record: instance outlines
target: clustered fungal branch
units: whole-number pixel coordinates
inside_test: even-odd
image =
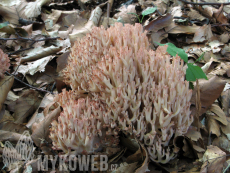
[[[116,23],[115,26],[107,29],[95,27],[87,36],[80,40],[76,41],[71,51],[66,69],[62,72],[66,83],[71,86],[72,90],[68,92],[65,90],[57,97],[57,101],[63,106],[63,111],[58,121],[52,122],[51,137],[55,149],[62,150],[68,154],[72,151],[76,154],[85,153],[92,153],[102,148],[102,146],[111,146],[110,140],[117,145],[119,141],[118,140],[117,132],[124,130],[133,134],[146,145],[151,159],[156,162],[166,163],[176,155],[168,146],[173,136],[177,136],[186,133],[193,120],[190,110],[190,100],[193,92],[189,88],[189,84],[184,78],[185,74],[183,68],[183,63],[179,56],[173,57],[172,62],[170,55],[166,52],[167,46],[161,46],[155,51],[150,50],[146,33],[140,24],[131,25],[127,24],[124,26],[120,23]],[[81,126],[77,124],[81,121]]]

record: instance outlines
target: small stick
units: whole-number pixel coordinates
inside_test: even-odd
[[[0,40],[5,40],[3,41],[12,40],[20,40],[31,41],[36,42],[50,40],[54,40],[59,38],[61,37],[57,37],[49,38],[51,37],[36,40],[29,38],[27,38],[19,36],[16,38],[0,38]]]
[[[198,79],[196,79],[196,112],[197,126],[199,132],[200,130],[200,125],[199,118],[201,109],[200,96],[200,91]]]
[[[37,88],[24,82],[19,79],[14,75],[9,73],[10,72],[5,72],[6,74],[12,76],[18,81],[31,88],[35,89],[35,90],[48,93],[53,94],[52,92],[45,90]]]
[[[185,0],[179,0],[185,3],[186,4],[200,5],[202,6],[203,5],[216,5],[221,6],[221,4],[226,5],[230,5],[230,2],[224,3],[211,3],[207,2],[203,3],[189,2]]]
[[[9,56],[15,54],[28,50],[33,48],[35,47],[31,47],[22,49],[9,53],[7,53]]]

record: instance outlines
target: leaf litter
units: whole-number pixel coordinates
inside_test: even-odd
[[[111,152],[110,161],[118,165],[117,172],[211,172],[223,172],[228,170],[230,162],[229,152],[230,148],[229,88],[230,64],[230,51],[229,41],[230,37],[229,18],[230,9],[228,4],[220,4],[226,2],[205,0],[203,4],[196,3],[194,4],[184,0],[166,1],[145,1],[141,0],[135,1],[108,1],[109,7],[106,1],[95,1],[43,0],[29,1],[23,0],[17,1],[13,0],[7,1],[0,1],[0,48],[9,55],[11,62],[10,70],[0,81],[0,134],[1,151],[3,151],[5,141],[11,141],[15,146],[24,130],[28,129],[31,133],[37,153],[42,152],[46,154],[53,154],[51,141],[48,137],[50,122],[59,116],[61,109],[54,102],[53,98],[62,88],[66,87],[58,73],[66,66],[70,48],[74,41],[81,38],[91,31],[93,26],[103,26],[107,28],[117,22],[134,24],[140,22],[147,31],[147,35],[151,44],[150,47],[155,50],[159,43],[171,45],[171,54],[181,54],[190,69],[190,76],[186,76],[194,85],[193,96],[191,102],[192,115],[199,115],[199,126],[195,123],[190,127],[187,133],[174,139],[173,144],[179,152],[178,157],[166,164],[154,163],[150,161],[145,147],[138,140],[131,136],[123,138],[121,144],[125,149],[107,149]],[[25,170],[33,169],[35,172],[38,159],[18,164]],[[196,83],[197,75],[207,79],[199,79],[201,110],[197,112],[197,90]],[[7,171],[14,171],[20,168],[15,168]],[[203,54],[203,59],[198,58]]]

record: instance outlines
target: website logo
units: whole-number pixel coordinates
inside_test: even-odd
[[[24,131],[16,145],[16,147],[15,147],[8,141],[5,142],[5,146],[3,150],[3,155],[2,155],[4,166],[10,168],[8,169],[12,169],[13,164],[17,164],[18,161],[22,161],[27,162],[31,160],[33,160],[34,156],[33,152],[34,150],[33,141],[29,133],[29,131]]]

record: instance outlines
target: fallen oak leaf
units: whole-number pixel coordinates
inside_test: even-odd
[[[210,109],[211,112],[215,113],[216,116],[213,116],[213,118],[220,122],[224,125],[227,125],[228,123],[228,121],[227,121],[225,113],[223,111],[218,105],[212,104],[211,108]]]
[[[168,13],[164,16],[158,17],[157,19],[152,21],[147,25],[144,28],[144,30],[147,30],[148,32],[153,31],[151,32],[156,32],[161,29],[168,26],[170,24],[171,24],[173,18],[171,14],[169,13]]]
[[[63,48],[61,47],[56,47],[52,45],[52,46],[45,48],[39,48],[33,49],[26,57],[22,57],[19,61],[20,61],[20,63],[36,60],[42,58],[57,52],[61,50]]]
[[[18,100],[16,101],[15,110],[15,116],[14,114],[15,119],[15,123],[25,123],[27,121],[27,117],[34,113],[38,107],[41,101],[41,98],[39,96],[40,93],[38,91],[30,89],[26,90],[24,90],[22,94]]]
[[[201,79],[199,80],[200,90],[200,96],[201,108],[200,115],[201,115],[207,111],[207,110],[220,95],[225,87],[226,81],[223,80],[216,76],[215,76],[207,80]],[[196,87],[193,88],[195,88],[193,91],[192,97],[190,103],[191,101],[192,105],[195,105],[196,97]],[[192,115],[195,115],[195,110],[192,110]]]
[[[57,119],[61,112],[61,110],[60,106],[57,107],[51,112],[48,113],[42,121],[38,123],[34,123],[32,127],[32,138],[34,142],[37,146],[40,146],[42,141],[40,140],[43,139],[49,142],[48,134],[49,136],[49,127],[52,121],[56,119]],[[54,104],[52,103],[51,103],[45,108],[44,112],[45,110],[44,114],[46,114],[47,110]]]

